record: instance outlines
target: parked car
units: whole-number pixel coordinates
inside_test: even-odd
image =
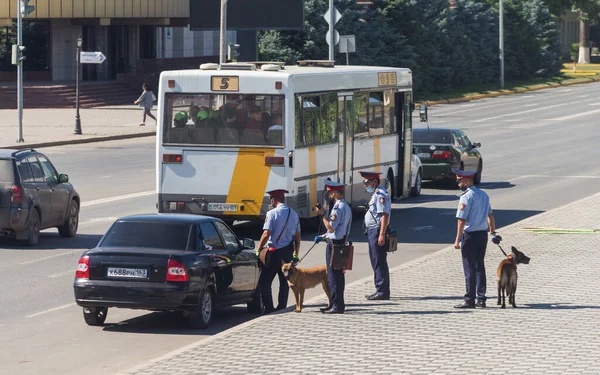
[[[259,270],[254,241],[250,239],[239,240],[231,229],[220,219],[206,216],[183,214],[150,214],[124,217],[115,221],[105,234],[96,247],[83,253],[79,261],[74,282],[75,303],[83,307],[83,314],[86,324],[95,326],[104,324],[110,307],[162,311],[181,311],[193,328],[205,328],[210,324],[216,308],[240,304],[247,304],[248,313],[263,313],[263,306],[258,285]]]
[[[422,163],[418,155],[417,149],[413,148],[413,151],[411,157],[411,175],[410,179],[411,183],[410,188],[410,195],[414,197],[419,196],[421,192],[422,179],[423,171]]]
[[[40,230],[56,227],[61,237],[72,237],[77,234],[79,219],[80,197],[70,182],[67,174],[59,174],[47,156],[32,149],[26,150],[0,150],[0,235],[14,237],[18,240],[24,240],[29,247],[38,245]]]
[[[417,148],[416,152],[422,162],[423,174],[423,180],[432,180],[455,179],[456,177],[451,168],[456,168],[462,170],[477,170],[473,183],[477,184],[481,182],[483,163],[481,154],[478,149],[482,145],[479,143],[472,143],[467,136],[462,130],[454,128],[415,128],[413,131],[413,146]]]

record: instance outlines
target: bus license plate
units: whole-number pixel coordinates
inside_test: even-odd
[[[233,212],[237,211],[237,204],[229,204],[213,203],[209,203],[208,206],[208,210],[211,211],[229,211],[229,212],[233,211]]]
[[[109,267],[107,270],[107,276],[110,277],[136,278],[147,278],[147,269],[139,269],[125,268]]]

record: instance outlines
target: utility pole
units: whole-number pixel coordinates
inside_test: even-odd
[[[329,0],[329,32],[331,39],[329,43],[329,60],[332,61],[334,60],[335,34],[334,36],[335,28],[335,22],[336,24],[335,15],[334,0]]]
[[[24,142],[23,135],[22,123],[23,115],[23,61],[18,58],[17,65],[17,89],[18,121],[18,134],[16,142],[20,143]],[[19,0],[19,8],[17,14],[17,48],[20,48],[22,45],[22,16],[24,4],[23,4],[22,0]]]
[[[503,9],[503,0],[499,0],[499,49],[500,71],[500,88],[503,89],[504,87],[504,40]]]
[[[227,15],[226,17],[227,9],[227,0],[221,0],[221,11],[220,34],[220,65],[226,63],[226,55],[227,51],[226,46],[226,27]]]

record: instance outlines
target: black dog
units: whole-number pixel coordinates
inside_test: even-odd
[[[517,281],[518,277],[517,272],[517,264],[529,264],[530,258],[518,250],[513,245],[512,250],[512,254],[509,254],[499,265],[497,270],[498,282],[498,298],[497,305],[502,305],[502,309],[506,307],[505,302],[505,294],[508,294],[509,302],[513,308],[517,308],[515,301],[515,295],[517,287]]]

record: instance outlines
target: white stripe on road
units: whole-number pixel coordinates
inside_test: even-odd
[[[543,107],[533,109],[525,111],[517,112],[510,113],[492,117],[476,120],[470,122],[484,122],[505,117],[514,116],[518,115],[523,114],[540,111],[560,106],[565,106],[571,104],[575,104],[573,103],[562,103],[560,104],[559,104]]]
[[[117,217],[105,217],[103,218],[91,219],[87,221],[81,222],[79,224],[80,227],[101,222],[108,222],[115,221],[119,218]]]
[[[596,106],[600,105],[600,102],[596,103],[587,104],[590,106]],[[594,100],[596,99],[591,99]]]
[[[156,194],[156,190],[151,190],[153,191],[148,191],[130,194],[100,199],[81,203],[81,207],[86,207],[88,206],[112,202],[122,200],[134,198]]]
[[[101,179],[105,179],[113,177],[109,175],[107,176],[103,176],[97,178]]]
[[[596,109],[598,110],[586,111],[588,112],[582,112],[577,114],[566,116],[561,117],[552,119],[554,121],[561,121],[568,120],[572,119],[589,115],[594,114],[600,112],[600,109]]]
[[[85,250],[77,249],[79,250],[74,250],[63,253],[56,254],[49,256],[41,258],[39,258],[24,262],[20,263],[20,265],[26,265],[35,263],[43,261],[54,258],[72,254],[77,253],[81,253]]]
[[[68,270],[70,271],[66,271],[59,273],[47,276],[50,278],[56,278],[69,275],[75,275],[75,270]]]
[[[26,318],[32,318],[37,316],[44,315],[44,314],[56,311],[70,307],[76,305],[76,303],[72,303],[65,305],[50,309],[46,310],[26,316]]]

